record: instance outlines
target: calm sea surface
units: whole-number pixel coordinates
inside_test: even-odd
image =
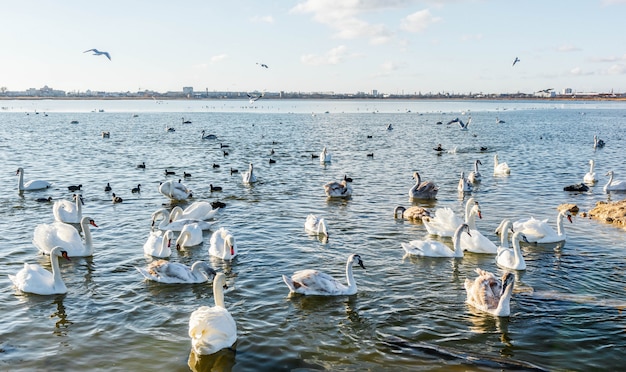
[[[0,370],[44,370],[167,371],[208,370],[260,371],[319,370],[339,371],[492,370],[535,367],[548,370],[618,370],[624,368],[626,341],[626,231],[578,215],[566,225],[567,243],[555,245],[521,245],[528,269],[517,273],[510,317],[498,318],[477,312],[465,304],[464,278],[474,278],[477,267],[502,275],[493,255],[466,254],[462,259],[405,258],[400,243],[428,236],[423,224],[393,219],[394,206],[411,206],[408,196],[414,170],[441,187],[436,201],[422,205],[430,208],[449,207],[462,214],[465,199],[456,192],[459,173],[472,171],[475,159],[482,160],[483,182],[473,193],[483,212],[477,228],[496,243],[495,228],[503,218],[546,217],[554,227],[558,204],[575,203],[585,212],[599,201],[624,199],[626,194],[605,195],[602,190],[611,169],[619,179],[626,179],[626,104],[609,102],[325,101],[108,101],[41,101],[0,101],[0,195],[2,248],[0,252]],[[228,206],[219,213],[215,227],[226,226],[237,238],[240,254],[231,264],[208,257],[210,231],[205,232],[204,244],[173,253],[169,260],[188,264],[202,259],[227,276],[226,305],[239,327],[236,350],[197,359],[187,334],[190,313],[202,305],[213,306],[212,284],[168,285],[145,281],[137,269],[153,261],[142,252],[149,233],[151,212],[170,204],[157,190],[166,169],[193,175],[184,181],[194,192],[194,200],[223,201]],[[71,199],[67,185],[83,184],[83,215],[91,216],[100,228],[92,228],[95,250],[93,257],[62,260],[61,270],[69,291],[64,295],[43,296],[19,293],[8,279],[28,262],[50,267],[48,258],[40,254],[31,242],[36,225],[53,222],[52,204],[36,202],[35,198]],[[354,268],[358,294],[333,298],[290,296],[280,275],[315,267],[344,280],[345,261],[350,253],[360,253],[367,270]],[[351,200],[328,200],[322,186],[347,174],[354,179]],[[304,222],[310,212],[326,218],[331,236],[327,242],[305,233]],[[24,167],[26,180],[45,179],[55,184],[46,191],[18,193],[16,168]],[[583,194],[564,192],[563,186],[581,182],[593,158],[599,183]],[[259,182],[247,187],[229,168],[244,170],[253,162]],[[512,168],[510,177],[492,177],[493,154]],[[311,156],[327,146],[333,163],[323,166]],[[457,116],[465,121],[473,117],[469,132],[445,123]],[[113,206],[110,194],[103,191],[107,181],[124,202]],[[606,141],[606,148],[593,150],[594,133]],[[200,140],[201,130],[218,135],[217,141]],[[431,149],[439,144],[452,151],[439,156]],[[223,186],[223,192],[209,192],[209,184]],[[130,193],[137,184],[142,184],[141,194]],[[101,138],[101,131],[111,131],[110,139]],[[165,133],[165,126],[174,126],[175,133]],[[220,143],[229,145],[226,157]],[[145,161],[146,170],[135,168]]]

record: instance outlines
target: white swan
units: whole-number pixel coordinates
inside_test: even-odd
[[[305,295],[321,295],[325,296],[342,295],[354,295],[357,291],[356,283],[353,277],[352,266],[357,263],[361,268],[366,269],[359,254],[352,254],[347,258],[346,269],[347,286],[337,280],[331,276],[323,272],[317,270],[309,269],[297,271],[290,277],[282,275],[283,280],[289,288],[291,293],[297,293]]]
[[[152,261],[146,268],[136,268],[146,279],[158,282],[171,284],[176,283],[203,283],[214,277],[216,273],[206,262],[200,261],[194,262],[191,267],[185,265],[180,263],[163,260]]]
[[[212,204],[208,202],[204,201],[196,201],[187,207],[183,210],[182,208],[177,206],[172,209],[172,213],[170,214],[171,218],[176,210],[175,218],[172,220],[183,219],[189,219],[208,220],[214,218],[218,213],[220,208],[213,208]]]
[[[50,257],[52,272],[46,270],[38,264],[32,264],[24,263],[24,267],[14,275],[8,275],[9,278],[18,289],[23,292],[32,293],[41,295],[62,294],[67,292],[66,286],[62,278],[59,266],[58,257],[62,257],[68,260],[70,260],[66,251],[62,248],[57,246],[52,249],[50,253]]]
[[[513,230],[521,232],[526,236],[528,242],[533,243],[555,243],[567,240],[566,239],[566,235],[562,220],[566,217],[572,224],[572,218],[571,213],[567,210],[562,210],[557,217],[557,232],[548,224],[548,219],[538,220],[533,217],[518,220],[513,223]]]
[[[164,232],[158,230],[156,231],[151,231],[149,236],[143,246],[144,254],[155,257],[162,258],[171,256],[171,240],[173,236],[173,231],[169,230]]]
[[[510,174],[511,170],[507,163],[506,162],[502,163],[499,163],[497,154],[494,154],[494,175],[506,175]]]
[[[92,237],[89,226],[98,227],[92,218],[86,216],[81,219],[80,225],[84,238],[84,242],[77,230],[71,225],[60,222],[55,222],[51,224],[43,224],[37,225],[34,231],[33,243],[43,254],[49,254],[54,247],[59,246],[63,248],[67,252],[70,257],[88,257],[93,255],[94,249],[92,242]]]
[[[324,185],[325,194],[329,197],[334,198],[349,198],[352,194],[352,189],[351,184],[345,180],[339,181],[341,182],[333,181],[329,182]]]
[[[54,202],[53,209],[53,213],[56,221],[60,222],[71,223],[80,223],[82,216],[82,206],[84,203],[81,195],[77,194],[73,194],[74,203],[67,200],[59,200]]]
[[[176,241],[176,250],[183,249],[189,246],[194,246],[199,245],[203,243],[203,231],[198,223],[191,223],[185,225],[182,229]]]
[[[325,146],[319,156],[320,162],[322,164],[326,164],[331,162],[332,155],[331,154],[327,152],[327,148]]]
[[[478,159],[476,159],[474,165],[474,171],[470,172],[467,178],[469,182],[473,183],[477,183],[482,181],[482,176],[478,169],[478,164],[482,165],[482,162]]]
[[[472,192],[473,188],[473,186],[471,182],[466,178],[464,172],[461,172],[460,177],[457,188],[459,192],[466,193]]]
[[[453,244],[454,250],[450,249],[450,247],[440,241],[432,240],[413,240],[408,243],[400,243],[406,254],[417,256],[436,257],[463,257],[463,250],[461,246],[460,236],[464,232],[471,236],[469,226],[466,224],[461,224],[457,229],[453,238]]]
[[[414,172],[413,177],[416,181],[415,185],[410,188],[409,193],[409,197],[413,199],[435,199],[438,191],[438,188],[435,183],[431,181],[427,181],[421,182],[420,176],[418,172]]]
[[[248,184],[252,183],[257,182],[257,178],[253,170],[253,165],[251,162],[249,165],[249,170],[245,172],[242,173],[242,180],[244,184]]]
[[[160,184],[158,190],[161,194],[173,200],[186,200],[192,196],[192,192],[182,183],[179,181],[169,180]]]
[[[500,266],[508,269],[519,270],[526,270],[526,264],[520,248],[520,241],[527,241],[527,240],[523,233],[518,231],[513,234],[512,241],[513,248],[498,247],[496,258],[496,263]],[[508,229],[503,229],[502,240],[508,239]]]
[[[218,273],[215,277],[213,283],[213,293],[215,304],[213,307],[201,306],[191,314],[189,321],[189,327],[188,334],[191,339],[193,352],[198,355],[207,355],[214,354],[222,349],[232,347],[237,340],[237,327],[234,319],[225,307],[223,289],[227,287],[224,273]]]
[[[584,175],[583,181],[584,183],[593,184],[597,182],[596,175],[594,168],[595,163],[593,159],[591,159],[590,161],[589,159],[590,168],[589,172]]]
[[[497,246],[486,237],[479,231],[477,230],[475,221],[476,217],[482,218],[481,212],[479,204],[472,199],[469,199],[466,208],[466,212],[465,223],[469,225],[471,234],[461,236],[461,245],[463,249],[473,253],[490,254],[497,254]],[[471,200],[472,204],[469,204]]]
[[[323,219],[313,214],[309,214],[305,222],[305,230],[312,233],[320,235],[329,236],[328,232],[324,217]]]
[[[499,279],[492,273],[476,268],[475,272],[479,275],[473,282],[467,277],[464,283],[464,286],[467,294],[466,303],[480,310],[496,316],[506,317],[510,315],[510,301],[514,285],[514,274],[507,272]]]
[[[463,223],[463,220],[456,216],[452,209],[446,207],[442,208],[437,208],[434,213],[434,217],[423,216],[422,221],[430,235],[438,235],[442,237],[452,237],[457,227]]]
[[[224,260],[231,260],[235,258],[238,254],[238,250],[235,238],[226,228],[222,227],[214,232],[211,237],[210,240],[209,254],[213,256],[218,257]]]
[[[598,138],[597,135],[594,135],[594,149],[599,148],[603,148],[605,146],[605,142],[601,139]]]
[[[25,183],[24,182],[24,171],[21,167],[17,169],[16,175],[18,175],[18,191],[29,191],[45,189],[51,187],[52,185],[50,182],[42,180],[31,180]]]
[[[615,180],[613,179],[614,175],[614,173],[611,169],[606,175],[610,177],[608,182],[607,183],[604,187],[604,192],[607,193],[610,191],[626,191],[626,181],[622,180]]]
[[[204,230],[209,230],[212,226],[214,222],[210,222],[197,219],[185,218],[178,218],[179,210],[183,210],[179,207],[175,207],[170,213],[166,208],[162,208],[152,213],[151,220],[151,226],[154,227],[157,221],[161,220],[157,227],[158,229],[163,231],[170,230],[177,232],[179,232],[188,224],[197,223],[200,228]]]

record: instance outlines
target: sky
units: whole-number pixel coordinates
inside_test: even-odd
[[[228,1],[194,0],[109,0],[105,1],[63,0],[4,0],[0,5],[0,88],[17,91],[46,86],[70,92],[93,91],[133,92],[151,90],[160,92],[181,91],[183,87],[193,87],[194,91],[369,93],[375,90],[382,94],[448,93],[452,94],[531,93],[549,88],[559,92],[568,87],[575,92],[626,92],[626,0],[248,0]],[[110,53],[112,59],[83,52],[93,48]]]

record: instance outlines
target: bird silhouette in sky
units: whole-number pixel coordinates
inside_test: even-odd
[[[93,55],[105,55],[110,61],[111,59],[110,54],[107,52],[100,51],[96,49],[90,49],[85,51],[82,53],[93,52]]]
[[[257,63],[255,64],[262,66],[260,67],[269,68],[268,65],[261,63]]]
[[[512,66],[513,66],[518,62],[520,62],[520,60],[517,56],[513,62]]]

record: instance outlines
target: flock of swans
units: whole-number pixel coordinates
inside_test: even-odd
[[[169,211],[163,208],[152,213],[152,228],[143,246],[144,254],[155,259],[144,268],[135,268],[145,279],[163,283],[200,283],[212,280],[215,306],[202,306],[190,315],[188,332],[194,352],[200,355],[211,354],[234,345],[237,339],[236,322],[225,307],[223,289],[227,288],[224,274],[215,271],[206,262],[197,261],[191,267],[166,260],[172,253],[172,240],[176,250],[203,244],[203,231],[212,230],[220,209],[204,201],[196,201],[184,209],[178,206]],[[478,230],[476,218],[482,218],[481,206],[473,197],[466,201],[464,218],[458,217],[450,208],[444,207],[431,211],[415,206],[409,208],[397,207],[394,213],[395,217],[421,220],[429,234],[426,239],[404,242],[400,245],[408,256],[462,258],[466,252],[493,255],[497,265],[507,270],[526,270],[526,265],[520,246],[521,242],[541,244],[565,241],[566,236],[563,224],[565,219],[572,223],[570,211],[561,211],[556,218],[556,232],[550,225],[547,219],[539,220],[532,217],[515,221],[504,219],[496,231],[500,236],[500,246],[496,245]],[[68,292],[59,270],[59,258],[84,257],[93,256],[94,250],[90,226],[98,227],[93,218],[82,215],[83,197],[75,192],[71,201],[63,200],[56,201],[53,206],[54,223],[35,226],[33,243],[39,251],[50,256],[52,271],[47,271],[40,266],[26,263],[16,275],[9,275],[10,279],[20,291],[44,295]],[[350,254],[347,259],[345,269],[346,283],[319,270],[309,269],[301,270],[281,277],[291,293],[326,296],[353,295],[358,291],[353,274],[353,266],[366,269],[360,254]],[[473,307],[497,316],[509,316],[515,276],[508,271],[500,278],[487,271],[476,268],[477,278],[465,280],[466,302]],[[223,226],[211,233],[208,255],[224,260],[234,260],[238,255],[237,242],[232,233]],[[412,173],[415,183],[408,191],[410,200],[435,199],[440,188],[432,181],[422,181],[419,171]],[[158,186],[158,192],[170,200],[187,201],[194,195],[181,181],[167,180]],[[322,187],[329,198],[349,198],[352,194],[351,180],[346,177],[342,180],[329,182]],[[483,181],[479,170],[480,160],[476,160],[467,178],[462,172],[457,191],[468,194],[474,185]],[[310,214],[304,223],[305,231],[328,238],[329,233],[325,218]],[[39,190],[51,187],[51,183],[41,180],[24,181],[24,169],[17,170],[19,191]],[[507,176],[511,174],[511,168],[494,154],[493,176]],[[609,171],[610,180],[604,188],[605,192],[626,190],[626,181],[613,180],[613,171]],[[247,185],[258,181],[251,162],[247,171],[242,173],[242,182]],[[594,161],[590,160],[590,170],[583,178],[584,183],[595,183]],[[332,157],[325,146],[318,157],[322,165],[331,163]],[[466,123],[456,119],[447,124],[456,122],[466,131],[471,119]],[[441,239],[452,238],[452,249]],[[508,246],[510,234],[512,247]],[[138,184],[135,192],[140,192]]]

